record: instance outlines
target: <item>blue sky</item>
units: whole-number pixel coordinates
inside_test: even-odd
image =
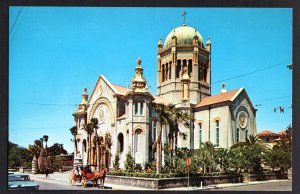
[[[75,109],[75,105],[81,101],[81,94],[85,85],[88,89],[89,95],[101,73],[112,83],[125,86],[130,83],[136,64],[135,60],[141,56],[145,76],[151,88],[152,93],[156,94],[157,43],[159,38],[165,39],[169,32],[174,28],[182,24],[181,12],[187,10],[186,24],[196,28],[205,40],[210,36],[212,44],[212,95],[220,92],[222,80],[225,80],[227,91],[244,86],[253,103],[261,105],[257,107],[257,131],[270,130],[276,132],[283,130],[291,123],[291,109],[285,107],[285,113],[274,112],[274,108],[281,106],[290,107],[292,99],[292,71],[285,67],[292,62],[292,9],[267,8],[263,9],[229,8],[122,8],[30,7],[9,7],[9,28],[11,32],[9,38],[9,140],[22,146],[26,147],[45,134],[49,136],[48,146],[57,143],[62,143],[69,152],[73,151],[72,137],[69,130],[74,124],[72,113]],[[226,79],[255,71],[257,72],[226,81]]]

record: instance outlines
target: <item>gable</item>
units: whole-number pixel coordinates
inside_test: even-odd
[[[111,99],[113,98],[115,94],[119,94],[119,93],[115,87],[102,75],[100,75],[97,81],[89,98],[88,103],[89,104],[91,104],[95,102],[98,98],[102,97],[106,97],[107,99]]]
[[[245,104],[245,103],[249,105],[249,106],[253,112],[254,114],[256,111],[256,110],[253,105],[245,89],[244,89],[239,93],[237,94],[239,95],[234,96],[234,98],[232,100],[233,103],[240,104]]]

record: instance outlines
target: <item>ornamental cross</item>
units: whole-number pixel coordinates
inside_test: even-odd
[[[185,10],[184,10],[182,14],[183,20],[183,24],[185,24],[185,17],[187,13]]]

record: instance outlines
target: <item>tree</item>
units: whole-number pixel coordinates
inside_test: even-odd
[[[133,172],[134,171],[135,161],[133,157],[132,156],[130,151],[128,151],[127,155],[126,153],[125,167],[126,171],[131,172]]]
[[[240,142],[232,146],[233,151],[240,151],[240,156],[243,160],[242,162],[243,166],[241,166],[241,167],[250,172],[252,171],[256,172],[260,172],[262,170],[261,166],[263,158],[263,154],[267,151],[268,148],[260,142],[257,140],[259,139],[257,135],[256,136],[250,135],[248,139],[247,137],[245,142]]]
[[[74,137],[75,150],[74,157],[76,156],[77,152],[77,142],[76,137],[78,130],[77,126],[74,126],[70,128],[70,131],[71,133]]]
[[[16,168],[22,166],[26,168],[30,168],[32,159],[30,151],[27,149],[19,146],[9,141],[8,144],[8,167],[11,168]]]
[[[216,162],[219,166],[220,168],[220,172],[222,173],[226,172],[227,174],[229,167],[229,149],[221,148],[216,150]]]
[[[105,134],[105,141],[104,139],[105,147],[105,156],[106,160],[105,161],[105,166],[108,167],[109,165],[110,158],[111,154],[112,138],[110,133],[108,132],[106,133]]]
[[[91,135],[93,132],[93,127],[91,123],[86,123],[88,124],[84,125],[84,129],[87,133],[88,134],[87,139],[88,143],[88,147],[87,160],[87,164],[90,164],[90,160],[91,144]]]
[[[170,114],[171,119],[169,119],[170,130],[170,134],[171,146],[172,151],[171,152],[173,156],[176,153],[177,149],[178,138],[178,134],[184,135],[179,129],[179,125],[180,123],[184,125],[184,127],[189,128],[194,120],[194,119],[193,115],[176,108],[175,105],[171,104],[166,108],[168,108],[171,114],[171,116]],[[174,148],[175,146],[175,150]]]
[[[200,150],[203,166],[204,174],[212,172],[215,166],[215,152],[214,145],[210,142],[204,142],[201,146]]]
[[[55,156],[57,155],[66,154],[67,154],[67,151],[63,148],[63,144],[55,143],[47,149],[50,151],[48,152]]]
[[[46,154],[47,152],[47,144],[49,137],[46,135],[44,135],[42,139],[45,141],[46,145],[45,149],[46,147]]]
[[[161,146],[161,142],[162,132],[163,126],[166,126],[169,122],[171,119],[171,112],[166,105],[162,104],[163,103],[155,104],[154,102],[153,106],[156,113],[157,114],[160,126],[158,130],[158,134],[156,144],[157,145],[156,148],[157,157],[156,162],[156,173],[159,174],[160,174],[161,168],[161,150],[162,152]]]
[[[264,158],[265,164],[271,167],[274,172],[275,167],[276,168],[280,168],[280,169],[282,172],[286,170],[291,167],[292,155],[291,135],[291,128],[292,127],[288,126],[286,132],[286,134],[283,134],[280,139],[276,140],[275,143],[276,143],[273,147],[273,148],[269,150],[265,153]]]
[[[48,153],[47,146],[48,138],[50,138],[46,135],[43,136],[43,140],[44,140],[46,144],[45,148],[46,152],[46,167],[48,167],[47,164]]]
[[[95,156],[95,150],[92,150],[93,153],[92,164],[96,163],[95,162],[95,157],[96,159],[97,157],[99,162],[99,152],[98,144],[99,140],[97,131],[98,127],[98,120],[97,118],[93,118],[91,119],[91,123],[93,130],[93,132],[95,136],[93,137],[96,137],[92,140],[94,140],[94,143],[96,147],[96,157]]]
[[[116,153],[113,165],[114,170],[117,171],[121,168],[119,167],[120,165],[120,160],[119,155],[120,154]]]

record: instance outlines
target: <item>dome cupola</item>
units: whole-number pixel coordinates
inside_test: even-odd
[[[176,36],[177,40],[177,45],[193,45],[193,40],[195,36],[198,38],[198,43],[200,47],[204,47],[204,43],[202,35],[194,28],[184,24],[172,30],[167,36],[164,43],[163,48],[164,50],[170,48],[172,44],[172,37],[175,36]]]

